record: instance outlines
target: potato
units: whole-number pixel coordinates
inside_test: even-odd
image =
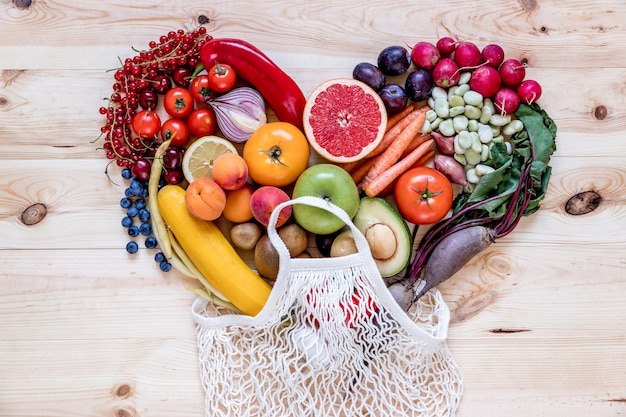
[[[352,231],[348,229],[340,233],[333,241],[330,252],[330,257],[338,257],[353,254],[358,252],[353,236]]]
[[[263,233],[261,226],[253,222],[246,222],[233,225],[230,230],[230,237],[234,246],[242,250],[253,250]]]
[[[297,257],[308,248],[308,239],[307,232],[295,222],[282,227],[278,230],[278,234],[285,244],[290,253],[291,257]]]

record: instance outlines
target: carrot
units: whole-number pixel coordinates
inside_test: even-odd
[[[362,190],[370,197],[376,196],[383,190],[393,181],[397,178],[421,158],[431,150],[433,149],[434,143],[434,139],[429,139],[414,150],[404,158],[374,177],[369,177],[369,171],[362,183]],[[374,167],[372,167],[371,172]]]
[[[376,160],[367,174],[365,180],[369,181],[375,179],[399,160],[402,154],[413,138],[417,135],[425,120],[425,112],[418,112],[415,117],[412,118],[409,123],[396,138],[380,155],[376,156]]]
[[[361,164],[352,171],[350,173],[355,183],[358,184],[361,182],[375,161],[375,158],[368,158],[364,160],[363,159]]]
[[[355,169],[361,164],[362,160],[356,160],[358,161],[349,162],[337,163],[338,166],[342,168],[348,172],[351,172]]]
[[[384,152],[395,140],[410,123],[417,118],[422,112],[425,118],[426,111],[422,108],[415,109],[401,119],[390,129],[384,135],[382,140],[366,157],[370,157],[378,155]]]
[[[388,131],[394,126],[402,119],[409,114],[415,109],[414,105],[407,105],[405,108],[398,113],[388,117],[386,127],[386,132]]]
[[[402,158],[406,157],[409,153],[415,149],[424,142],[432,138],[429,134],[418,133],[411,141],[407,147],[406,147],[401,156],[401,158]]]

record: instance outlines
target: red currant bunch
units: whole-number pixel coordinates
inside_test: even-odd
[[[142,50],[132,49],[138,54],[124,60],[121,67],[115,70],[112,94],[106,100],[108,104],[99,108],[99,113],[105,117],[105,121],[101,128],[101,135],[104,139],[103,148],[108,159],[114,160],[119,167],[131,168],[138,160],[143,163],[153,157],[160,142],[159,137],[140,137],[132,130],[132,120],[136,113],[142,109],[153,110],[156,106],[160,95],[165,94],[173,83],[179,84],[189,80],[181,81],[180,74],[191,72],[200,64],[199,52],[206,42],[212,39],[204,26],[188,31],[180,29],[161,36],[158,41],[149,42],[148,49]]]

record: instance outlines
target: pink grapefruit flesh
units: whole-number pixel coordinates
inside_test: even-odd
[[[363,82],[354,79],[344,78],[328,80],[318,86],[311,94],[307,100],[304,111],[304,126],[305,134],[312,148],[322,157],[333,162],[353,162],[362,159],[380,143],[384,135],[387,121],[387,116],[384,104],[377,93]]]

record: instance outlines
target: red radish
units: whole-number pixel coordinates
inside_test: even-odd
[[[457,64],[460,68],[475,67],[481,64],[481,53],[478,47],[474,43],[467,41],[461,41],[457,46],[454,52],[454,59]]]
[[[453,53],[456,47],[457,42],[452,38],[450,37],[442,37],[437,41],[436,46],[440,53],[444,55],[449,55]]]
[[[530,80],[525,80],[519,85],[517,89],[517,93],[521,101],[528,104],[531,104],[539,99],[542,93],[542,89],[540,84],[537,81],[528,79]]]
[[[486,98],[491,97],[496,94],[500,87],[501,81],[500,76],[497,70],[490,66],[483,66],[474,70],[471,75],[469,83],[471,89],[481,94]]]
[[[432,75],[435,85],[444,88],[448,88],[457,84],[459,80],[460,76],[459,68],[455,61],[450,58],[442,58],[432,70]]]
[[[411,59],[416,66],[421,68],[428,69],[432,69],[437,63],[441,57],[439,49],[431,43],[427,42],[419,42],[411,49]]]
[[[496,108],[500,113],[505,114],[511,114],[515,112],[518,108],[520,104],[520,99],[516,92],[508,88],[501,88],[496,94],[494,100],[494,104]]]
[[[525,76],[525,67],[519,60],[515,59],[506,59],[501,65],[499,69],[501,79],[504,84],[511,86],[517,86],[524,80]]]
[[[503,48],[496,44],[489,44],[482,49],[481,55],[483,62],[492,67],[497,68],[503,62],[504,58],[504,52]]]

